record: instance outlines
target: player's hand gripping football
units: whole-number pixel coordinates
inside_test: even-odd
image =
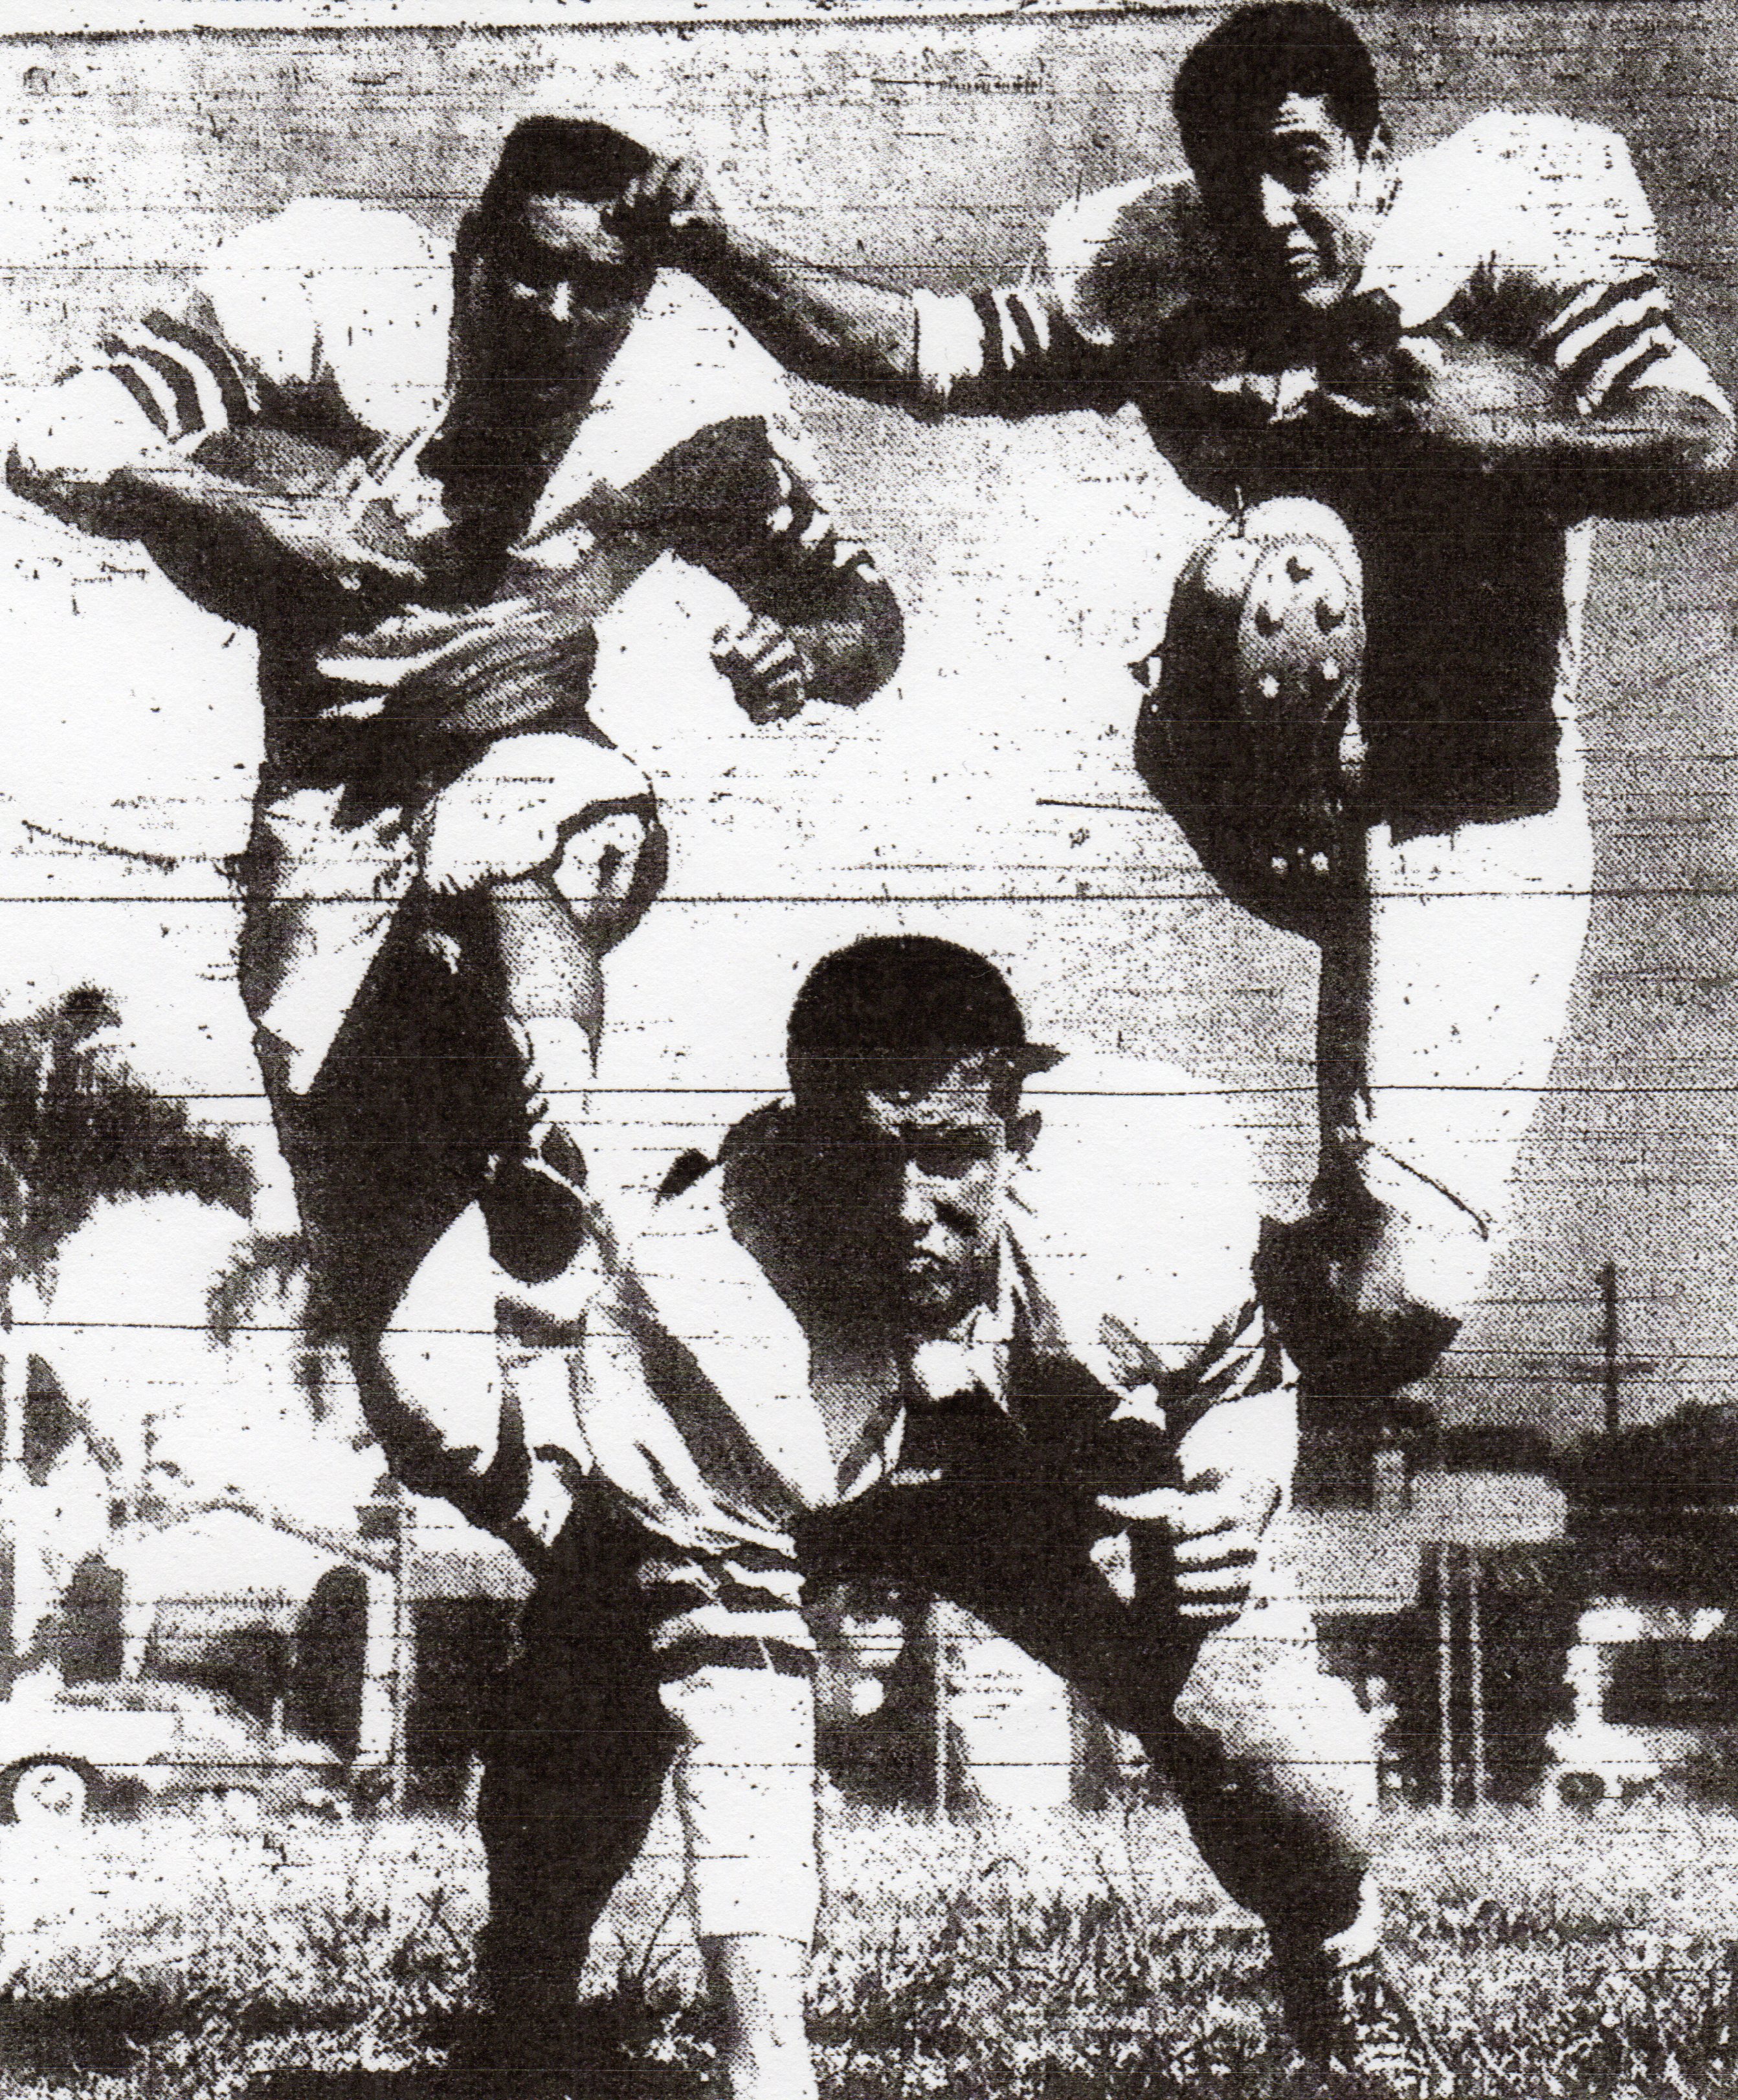
[[[1280,1502],[1280,1489],[1268,1479],[1208,1471],[1184,1489],[1163,1487],[1128,1496],[1100,1494],[1098,1507],[1135,1530],[1154,1526],[1168,1539],[1174,1563],[1179,1617],[1204,1633],[1233,1621],[1247,1603],[1260,1540]]]
[[[711,651],[713,660],[731,684],[737,704],[757,725],[789,720],[800,712],[810,695],[810,673],[803,655],[789,632],[778,622],[765,615],[755,615],[720,627],[714,634]]]
[[[1399,447],[1398,458],[1436,467],[1481,470],[1497,463],[1518,445],[1525,447],[1542,423],[1573,417],[1554,373],[1532,356],[1465,339],[1446,329],[1405,332],[1395,302],[1379,290],[1351,300],[1323,320],[1315,362],[1314,382],[1278,413],[1275,431],[1319,464],[1369,459],[1371,447]]]
[[[1518,444],[1525,446],[1543,424],[1563,421],[1568,414],[1554,373],[1532,357],[1450,338],[1410,334],[1400,340],[1394,354],[1395,382],[1404,425],[1424,450],[1434,455],[1475,465],[1488,465]]]
[[[606,214],[608,226],[622,241],[659,261],[679,262],[683,243],[719,230],[723,218],[702,163],[695,157],[655,155],[648,168],[630,181]]]
[[[304,566],[325,581],[356,595],[385,593],[399,595],[426,579],[403,530],[387,505],[365,495],[360,462],[347,466],[324,485],[308,492],[257,496],[250,514],[269,552]]]

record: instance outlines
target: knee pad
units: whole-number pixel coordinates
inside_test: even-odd
[[[1277,1335],[1309,1387],[1339,1400],[1386,1401],[1432,1370],[1461,1328],[1459,1315],[1421,1296],[1412,1282],[1408,1257],[1417,1227],[1386,1206],[1370,1199],[1362,1205],[1315,1211],[1287,1224],[1264,1220],[1254,1271],[1257,1291]]]
[[[1283,929],[1318,937],[1335,915],[1356,872],[1357,803],[1364,754],[1357,710],[1366,647],[1361,565],[1351,532],[1334,511],[1307,498],[1278,498],[1258,505],[1215,532],[1185,566],[1174,592],[1156,684],[1140,710],[1134,756],[1142,779],[1179,824],[1210,874],[1234,901]]]
[[[639,765],[608,743],[573,733],[532,732],[500,739],[426,802],[411,826],[426,885],[436,894],[458,894],[490,882],[511,881],[554,869],[574,835],[604,816],[652,805],[651,786]]]
[[[668,839],[649,793],[628,804],[595,809],[562,827],[558,853],[549,876],[576,922],[600,953],[613,948],[637,924],[664,885],[668,871]]]

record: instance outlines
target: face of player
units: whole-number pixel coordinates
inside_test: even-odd
[[[865,1085],[830,1100],[816,1136],[830,1258],[859,1298],[867,1298],[892,1322],[914,1337],[947,1335],[977,1305],[991,1302],[996,1291],[997,1251],[1010,1179],[1031,1133],[1025,1126],[1011,1126],[1005,1112],[1006,1082],[998,1069],[983,1058],[970,1058],[922,1076],[907,1088],[870,1074]]]
[[[1249,257],[1267,304],[1325,311],[1355,291],[1382,211],[1387,188],[1387,149],[1380,133],[1362,156],[1321,96],[1286,95],[1265,130],[1254,135],[1235,165],[1203,186],[1203,199],[1238,254]]]
[[[535,389],[595,385],[626,333],[650,285],[649,272],[629,261],[626,250],[604,222],[606,206],[564,194],[533,195],[485,238],[460,325],[471,339],[461,345],[461,362],[470,369]]]

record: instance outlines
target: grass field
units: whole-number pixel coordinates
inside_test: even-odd
[[[0,1832],[4,1932],[0,2089],[33,2100],[221,2100],[250,2089],[303,2100],[433,2100],[441,2046],[470,2008],[471,1936],[481,1915],[481,1858],[470,1830],[455,1820],[268,1824],[250,1833],[163,1815],[43,1841],[11,1826]],[[830,1904],[812,1988],[812,2023],[827,2100],[886,2100],[942,2092],[972,2100],[1180,2100],[1183,2095],[1289,2096],[1298,2089],[1288,2052],[1275,2037],[1260,1931],[1218,1896],[1169,1812],[1146,1807],[1123,1815],[935,1827],[916,1819],[829,1817]],[[1393,1817],[1386,1869],[1396,1966],[1434,2021],[1460,2096],[1738,2095],[1738,1822],[1653,1807],[1602,1820],[1549,1823],[1524,1815],[1446,1829],[1404,1812]],[[670,1860],[649,1856],[623,1891],[591,1965],[599,2062],[581,2090],[632,2100],[701,2092],[710,2049]]]

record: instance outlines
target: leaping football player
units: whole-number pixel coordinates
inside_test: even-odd
[[[573,1123],[592,1072],[603,1014],[601,963],[658,893],[666,848],[650,781],[589,714],[597,620],[666,552],[704,567],[736,592],[741,615],[712,638],[711,655],[752,719],[785,720],[812,699],[856,705],[891,675],[903,642],[898,606],[865,551],[842,543],[816,495],[777,368],[701,289],[628,252],[604,223],[605,207],[652,159],[604,124],[544,117],[517,126],[449,256],[400,214],[307,200],[236,236],[214,254],[186,315],[153,314],[31,405],[10,458],[11,486],[85,530],[140,539],[201,602],[258,630],[267,745],[247,860],[239,971],[268,1091],[313,1251],[317,1317],[349,1348],[371,1423],[406,1483],[446,1495],[484,1523],[518,1503],[523,1454],[485,1433],[458,1455],[410,1392],[427,1352],[388,1333],[424,1260],[471,1206],[481,1204],[495,1262],[524,1286],[560,1276],[598,1222]]]
[[[1134,179],[1063,209],[1023,280],[957,295],[903,294],[794,259],[727,223],[694,163],[661,161],[632,188],[618,223],[707,285],[795,372],[925,414],[1006,417],[1133,404],[1186,484],[1234,514],[1183,570],[1138,733],[1137,764],[1228,895],[1319,942],[1319,1166],[1307,1215],[1267,1233],[1262,1286],[1319,1412],[1337,1400],[1343,1427],[1431,1369],[1453,1338],[1488,1268],[1518,1147],[1550,1066],[1586,929],[1592,855],[1571,718],[1591,518],[1664,517],[1724,505],[1734,494],[1731,408],[1677,328],[1656,273],[1654,221],[1621,138],[1559,116],[1490,113],[1404,161],[1393,153],[1371,56],[1352,25],[1328,6],[1286,0],[1231,14],[1186,55],[1172,97],[1188,174]]]

